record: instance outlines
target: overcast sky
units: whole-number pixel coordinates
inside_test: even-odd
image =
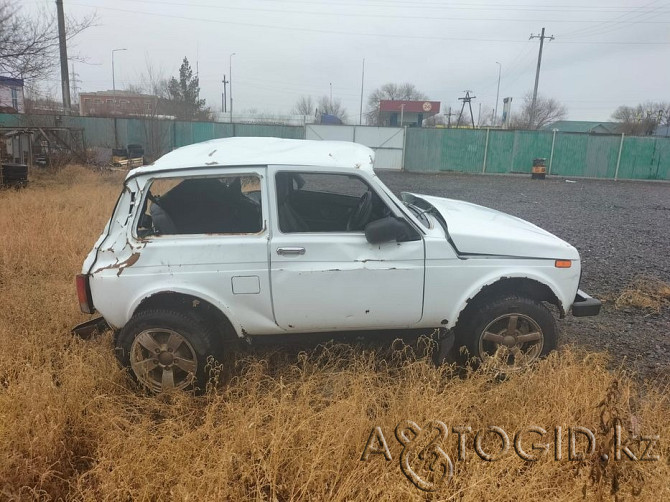
[[[259,112],[288,113],[300,95],[328,96],[331,82],[333,98],[341,98],[351,120],[358,122],[362,61],[365,57],[364,95],[386,82],[411,82],[432,99],[442,101],[442,113],[461,106],[458,99],[466,89],[473,91],[475,117],[481,102],[483,114],[495,107],[498,64],[503,65],[499,97],[513,96],[513,108],[533,86],[539,41],[528,37],[544,28],[555,40],[545,42],[539,86],[539,94],[557,99],[567,106],[570,120],[607,120],[617,106],[649,100],[670,100],[670,0],[413,0],[64,0],[66,13],[75,17],[97,12],[98,23],[75,39],[69,51],[87,58],[87,64],[74,62],[80,89],[88,92],[112,88],[111,51],[116,48],[128,49],[115,54],[117,90],[139,82],[148,62],[168,76],[176,75],[184,55],[199,71],[201,94],[212,108],[220,112],[223,74],[229,74],[229,57],[232,52],[232,78],[235,112],[254,109]],[[25,5],[55,9],[54,0],[25,0]],[[56,75],[50,86],[59,98]]]

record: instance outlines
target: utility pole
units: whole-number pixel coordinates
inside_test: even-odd
[[[66,41],[65,24],[64,17],[63,0],[56,0],[59,38],[60,59],[61,73],[61,82],[64,113],[70,115],[71,109],[70,88],[67,62],[68,62]]]
[[[444,114],[448,117],[447,118],[448,121],[447,128],[451,128],[451,117],[457,115],[454,113],[452,113],[452,110],[451,105],[448,109],[448,113]]]
[[[458,128],[460,125],[460,123],[466,102],[468,104],[471,118],[472,128],[475,129],[474,118],[471,105],[471,100],[476,98],[476,96],[470,96],[471,91],[467,90],[463,92],[466,93],[465,97],[457,99],[462,101],[462,105],[460,113],[458,118],[456,127]]]
[[[328,85],[330,85],[330,113],[332,113],[332,82]]]
[[[232,53],[229,57],[229,70],[230,98],[230,121],[232,124],[233,120],[233,106],[232,85],[232,57],[237,54],[236,53]]]
[[[555,36],[545,36],[545,28],[543,27],[540,35],[536,35],[530,34],[529,40],[535,38],[539,38],[540,42],[537,66],[533,96],[530,113],[530,121],[529,125],[532,129],[534,122],[538,88],[542,54],[543,48],[543,44],[545,39],[554,40]]]
[[[362,69],[361,90],[360,104],[359,121],[359,125],[362,125],[362,118],[363,100],[364,80],[365,62],[365,58],[363,58]]]
[[[499,65],[499,71],[497,89],[496,100],[496,104],[495,108],[494,117],[492,121],[492,125],[495,126],[497,121],[497,116],[499,97],[500,86],[501,76],[501,70],[502,66],[500,62],[496,62],[497,65]]]
[[[226,76],[224,73],[224,77],[222,81],[223,85],[222,102],[222,113],[224,113],[227,111],[226,108],[226,87],[228,83],[228,80],[226,80]]]

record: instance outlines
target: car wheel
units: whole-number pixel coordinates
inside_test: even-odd
[[[523,297],[509,296],[484,304],[469,315],[457,329],[457,340],[461,346],[466,346],[469,357],[474,357],[480,362],[492,364],[495,369],[505,373],[526,367],[555,349],[557,341],[557,326],[553,315],[545,305],[538,301]]]
[[[215,331],[197,316],[169,310],[147,310],[134,315],[120,332],[117,341],[117,350],[122,364],[130,369],[134,378],[152,392],[157,394],[178,390],[203,389],[207,381],[207,358],[211,355],[219,361],[222,355],[217,347]]]

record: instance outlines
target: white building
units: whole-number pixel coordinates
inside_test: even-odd
[[[0,112],[19,113],[25,113],[24,94],[24,83],[23,79],[19,79],[8,77],[0,76]]]

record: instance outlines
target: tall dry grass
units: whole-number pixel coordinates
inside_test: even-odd
[[[565,349],[528,371],[499,381],[482,372],[454,376],[448,368],[436,368],[405,350],[394,350],[384,359],[373,350],[333,344],[296,355],[280,352],[249,356],[239,361],[230,381],[203,396],[177,395],[160,398],[147,397],[135,388],[113,358],[110,335],[88,342],[71,337],[69,328],[86,317],[79,313],[72,278],[109,215],[120,186],[120,175],[100,175],[81,168],[68,168],[56,175],[38,176],[27,190],[0,192],[0,448],[0,500],[407,500],[670,500],[670,408],[666,390],[641,386],[625,374],[607,372],[603,356]],[[469,436],[466,460],[456,462],[457,442],[453,433],[442,443],[455,465],[453,480],[434,494],[420,491],[400,472],[399,461],[402,448],[394,436],[395,424],[407,418],[421,426],[438,419],[450,426],[469,425],[476,431],[492,424],[502,427],[512,438],[517,429],[538,424],[551,432],[554,426],[585,426],[597,433],[598,451],[582,462],[567,461],[567,437],[563,438],[563,461],[554,461],[550,455],[529,463],[511,454],[496,462],[485,462],[476,456]],[[627,429],[661,436],[658,462],[613,461],[601,461],[611,434],[602,429],[615,418]],[[374,426],[381,426],[393,460],[387,463],[381,454],[359,460]],[[411,462],[421,472],[420,462],[414,457]]]

